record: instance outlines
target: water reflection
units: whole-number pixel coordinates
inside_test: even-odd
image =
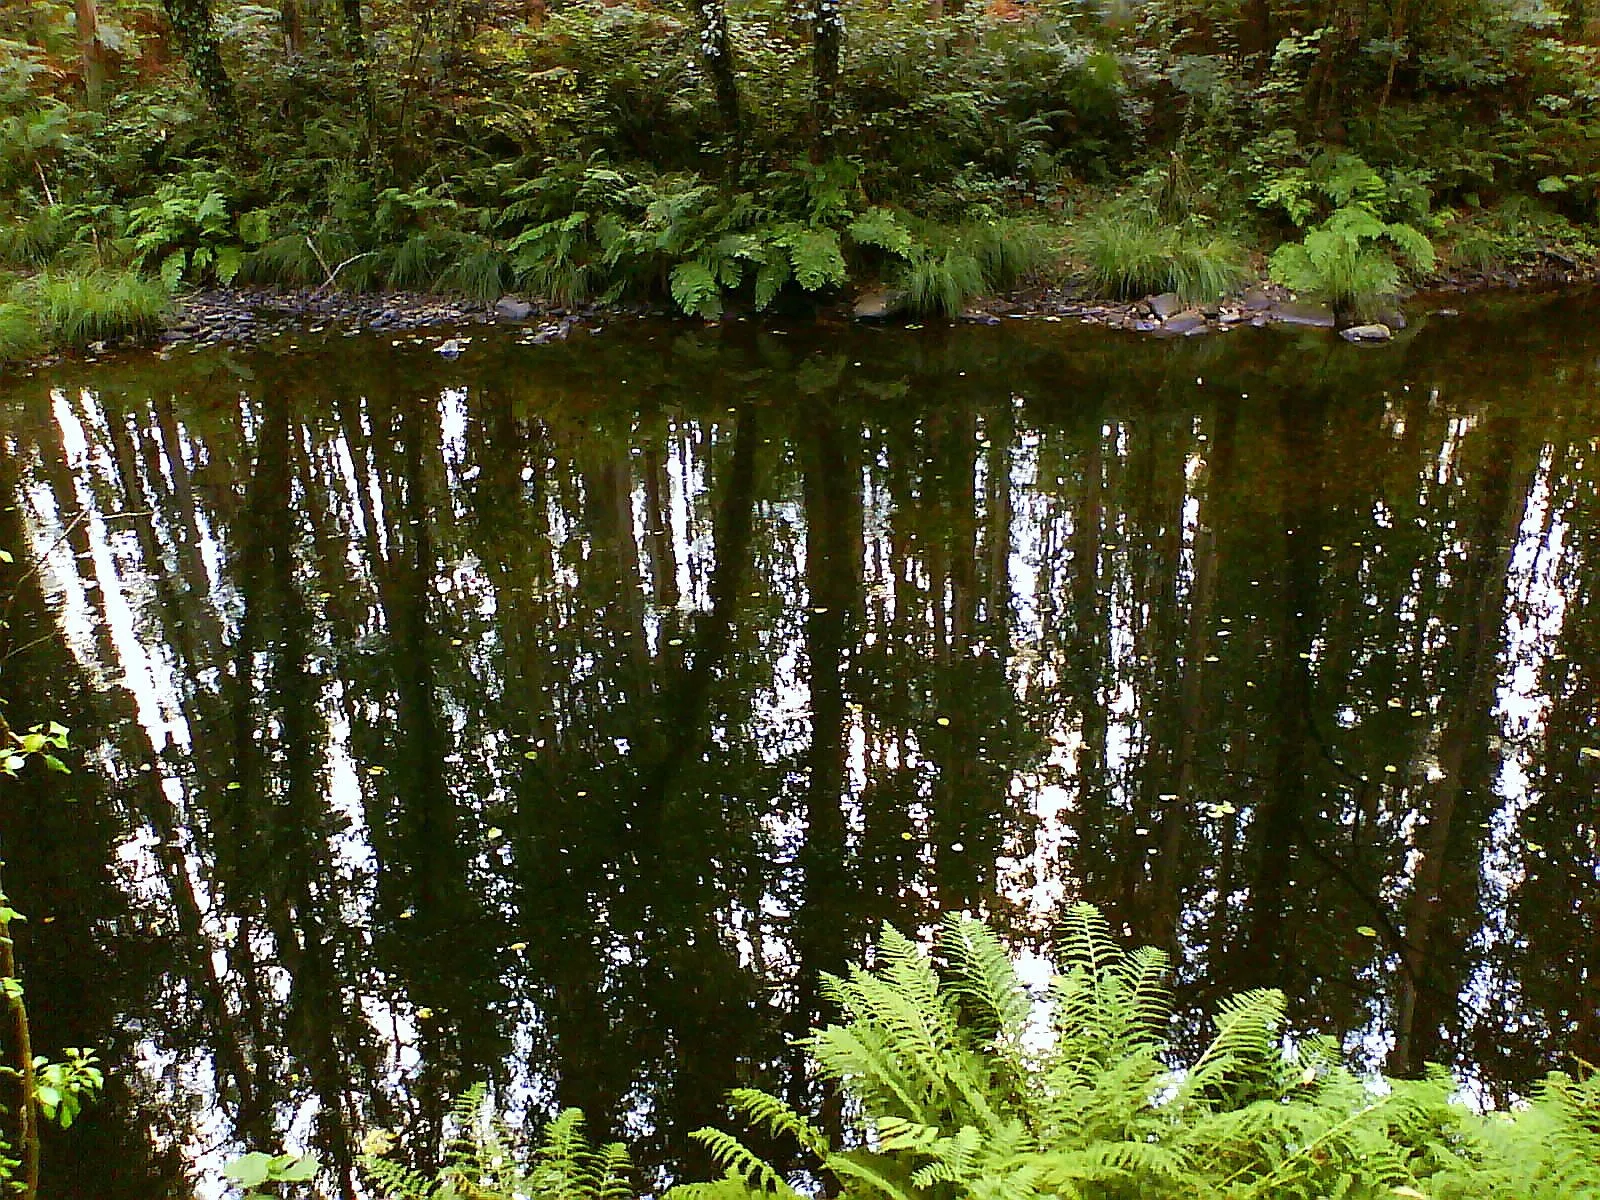
[[[882,920],[923,929],[944,909],[979,909],[1036,944],[1064,903],[1089,898],[1133,937],[1173,948],[1186,1013],[1244,986],[1284,986],[1301,1025],[1349,1031],[1352,1052],[1398,1072],[1445,1060],[1500,1097],[1569,1055],[1600,1057],[1595,718],[1600,692],[1600,508],[1592,312],[1566,304],[1483,313],[1377,352],[1265,334],[1167,346],[1051,327],[913,334],[618,330],[578,345],[529,348],[490,338],[448,365],[423,346],[356,339],[277,355],[212,353],[35,377],[2,401],[0,541],[42,565],[16,587],[3,674],[13,720],[68,716],[84,768],[13,788],[0,816],[9,887],[37,917],[22,951],[45,1046],[96,1045],[114,1069],[110,1098],[51,1155],[55,1196],[165,1196],[242,1146],[318,1148],[349,1198],[355,1145],[375,1125],[407,1132],[425,1157],[455,1090],[488,1077],[523,1111],[578,1103],[654,1170],[698,1169],[686,1133],[719,1117],[726,1088],[754,1080],[801,1094],[811,1087],[788,1041],[820,1014],[816,977],[856,956]]]

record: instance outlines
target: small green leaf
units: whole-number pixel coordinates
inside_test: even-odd
[[[254,1188],[267,1181],[271,1176],[273,1160],[269,1155],[259,1152],[251,1152],[227,1164],[223,1170],[224,1176],[245,1188]]]
[[[1378,936],[1376,929],[1369,925],[1361,925],[1356,927],[1356,932],[1363,937],[1374,938]]]
[[[306,1182],[314,1179],[319,1169],[318,1160],[312,1155],[297,1156],[285,1155],[273,1160],[273,1178],[282,1182]]]

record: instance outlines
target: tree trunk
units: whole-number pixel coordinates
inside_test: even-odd
[[[210,0],[161,0],[180,48],[198,85],[215,113],[231,133],[243,132],[232,81],[223,63],[212,22]]]
[[[732,138],[735,163],[742,148],[743,134],[738,87],[733,62],[725,0],[698,0],[697,7],[701,23],[701,58],[712,83],[718,110],[725,128]]]
[[[826,157],[832,141],[832,130],[843,37],[843,20],[839,0],[813,0],[813,98],[812,119],[813,125],[812,156],[814,161],[821,161]]]
[[[351,62],[357,89],[357,99],[364,126],[364,140],[369,146],[375,127],[375,108],[370,65],[367,52],[360,0],[341,0],[345,48]]]
[[[91,108],[99,108],[103,102],[105,86],[109,74],[106,50],[99,38],[97,12],[95,0],[75,0],[76,25],[81,57],[83,80],[86,101]]]

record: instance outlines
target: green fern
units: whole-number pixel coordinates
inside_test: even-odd
[[[1346,1069],[1331,1038],[1307,1037],[1285,1050],[1285,997],[1271,989],[1242,993],[1220,1004],[1211,1043],[1189,1064],[1179,1063],[1165,1035],[1173,1020],[1163,953],[1119,948],[1098,911],[1082,905],[1065,914],[1058,946],[1060,971],[1043,992],[1029,991],[991,929],[967,918],[948,918],[930,951],[885,926],[871,967],[824,979],[824,992],[841,1018],[805,1040],[815,1071],[844,1091],[845,1128],[833,1139],[788,1105],[752,1088],[731,1093],[733,1110],[767,1134],[791,1138],[811,1158],[806,1175],[847,1200],[1388,1200],[1398,1197],[1463,1200],[1513,1195],[1521,1200],[1593,1200],[1600,1195],[1600,1075],[1550,1075],[1527,1104],[1509,1113],[1476,1114],[1455,1101],[1456,1084],[1442,1069],[1416,1080],[1369,1080]],[[390,1200],[625,1200],[630,1172],[621,1146],[590,1149],[573,1109],[551,1122],[525,1170],[517,1140],[492,1114],[480,1088],[464,1097],[451,1121],[458,1133],[441,1175],[430,1180],[385,1159],[367,1160],[368,1175]],[[693,1135],[723,1171],[720,1179],[674,1187],[667,1200],[798,1200],[798,1185],[729,1132],[708,1128]]]
[[[432,1179],[384,1155],[365,1154],[360,1163],[379,1194],[390,1200],[513,1200],[630,1200],[637,1196],[630,1154],[620,1142],[594,1148],[583,1134],[584,1116],[578,1109],[566,1109],[546,1125],[539,1140],[529,1153],[523,1138],[496,1115],[487,1089],[479,1084],[458,1099],[451,1111],[452,1136],[440,1170]]]

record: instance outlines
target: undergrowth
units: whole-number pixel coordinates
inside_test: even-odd
[[[835,1134],[761,1090],[740,1089],[730,1094],[733,1109],[764,1136],[792,1141],[826,1194],[862,1200],[1032,1200],[1045,1197],[1126,1200],[1387,1198],[1563,1200],[1600,1196],[1600,1075],[1551,1075],[1515,1111],[1478,1114],[1456,1100],[1456,1085],[1442,1069],[1415,1080],[1365,1078],[1344,1067],[1337,1043],[1328,1037],[1291,1038],[1281,992],[1258,989],[1221,1002],[1210,1042],[1195,1058],[1181,1062],[1166,1035],[1173,1018],[1164,952],[1119,949],[1097,910],[1081,905],[1067,916],[1059,948],[1060,970],[1042,992],[1028,989],[991,930],[967,917],[947,918],[931,952],[886,927],[869,969],[825,979],[824,991],[840,1018],[803,1041],[813,1069],[844,1091],[843,1128]],[[546,1126],[533,1148],[493,1115],[480,1089],[457,1106],[453,1142],[443,1171],[429,1178],[405,1167],[385,1135],[364,1163],[370,1178],[390,1200],[442,1200],[446,1197],[618,1200],[637,1194],[623,1146],[591,1147],[573,1109]],[[797,1184],[727,1131],[706,1128],[695,1135],[725,1172],[719,1180],[673,1187],[670,1200],[800,1200]]]
[[[80,273],[47,271],[15,287],[9,308],[25,312],[34,322],[37,339],[57,349],[83,349],[96,342],[150,336],[160,329],[170,310],[170,296],[161,282],[130,271],[93,270]],[[21,317],[14,316],[9,319],[20,324]]]
[[[1154,293],[1175,293],[1186,305],[1216,300],[1246,279],[1247,257],[1237,241],[1189,221],[1164,225],[1153,214],[1112,211],[1088,219],[1075,233],[1075,250],[1086,266],[1091,285],[1099,295],[1126,301]]]

